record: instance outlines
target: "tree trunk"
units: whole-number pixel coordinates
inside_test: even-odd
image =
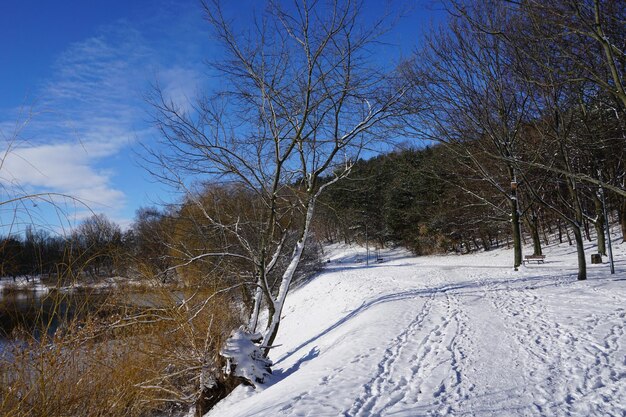
[[[585,220],[583,220],[582,223],[584,226],[585,236],[588,242],[592,242],[593,241],[591,237],[590,232],[589,221]]]
[[[254,303],[250,317],[248,325],[248,330],[252,333],[256,332],[261,304],[262,302],[263,291],[261,287],[261,283],[257,281],[258,286],[255,292]]]
[[[573,245],[572,244],[571,235],[570,237],[569,227],[566,226],[565,228],[569,246]]]
[[[289,265],[282,278],[278,298],[274,305],[274,312],[270,316],[268,327],[262,344],[264,347],[264,356],[268,355],[271,347],[274,342],[277,335],[281,319],[281,316],[285,298],[288,291],[289,286],[301,257],[304,248],[306,236],[304,236],[298,241]]]
[[[575,236],[578,259],[578,280],[586,280],[586,263],[582,233],[581,228],[584,223],[584,218],[583,211],[580,200],[577,185],[574,180],[570,179],[568,183],[568,188],[574,208],[575,220],[573,223],[573,231]]]
[[[491,247],[491,245],[490,241],[486,236],[482,235],[481,234],[481,239],[484,251],[489,251]]]
[[[321,190],[315,195],[311,197],[308,204],[305,220],[299,239],[295,246],[291,260],[287,268],[283,274],[277,298],[275,301],[270,300],[270,304],[273,309],[269,317],[269,322],[268,327],[263,339],[262,346],[264,346],[264,355],[267,356],[277,335],[281,319],[282,310],[292,280],[302,255],[309,232],[314,212],[316,200]]]
[[[531,227],[531,234],[533,242],[533,254],[536,255],[542,255],[542,250],[541,239],[539,234],[538,227],[535,222],[535,224]]]
[[[574,225],[573,229],[573,233],[575,238],[577,251],[578,267],[578,280],[586,280],[587,277],[586,272],[586,262],[584,249],[584,245],[582,231],[582,227],[579,225]]]
[[[549,236],[551,233],[549,229],[545,227],[543,227],[542,230],[543,233],[544,245],[549,245]],[[546,221],[542,222],[545,223],[545,222]]]
[[[597,250],[601,255],[606,256],[605,229],[604,206],[603,208],[602,202],[598,196],[594,194],[594,202],[596,219],[594,222],[594,226],[596,231],[597,245]]]
[[[511,215],[512,229],[512,234],[514,254],[514,268],[518,268],[522,263],[522,248],[520,220],[520,216],[519,211],[517,205],[517,198],[510,198]]]
[[[619,216],[622,233],[622,242],[626,244],[626,198],[622,198],[622,202],[620,206],[619,207]]]
[[[530,215],[524,216],[527,225],[531,232],[531,236],[533,243],[533,255],[542,255],[542,249],[541,240],[539,232],[539,227],[538,216],[533,210]]]

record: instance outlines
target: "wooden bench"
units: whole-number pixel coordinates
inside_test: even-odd
[[[523,264],[529,263],[532,262],[537,262],[537,264],[542,263],[544,263],[544,261],[546,257],[545,255],[526,255],[524,261],[523,259]]]

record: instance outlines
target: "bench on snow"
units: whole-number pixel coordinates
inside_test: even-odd
[[[523,259],[523,263],[537,262],[537,264],[542,263],[544,263],[544,261],[546,257],[545,255],[526,255],[524,261]]]

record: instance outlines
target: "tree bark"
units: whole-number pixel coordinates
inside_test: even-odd
[[[513,244],[514,254],[514,268],[518,268],[522,263],[522,249],[520,219],[520,215],[517,204],[517,199],[512,197],[510,200],[511,211],[512,233]],[[515,197],[515,191],[512,191],[514,197]]]
[[[580,225],[574,225],[573,232],[575,239],[577,251],[578,269],[578,280],[586,280],[587,276],[586,271],[586,263],[582,230],[582,228]]]
[[[586,280],[586,263],[582,231],[584,220],[583,210],[581,204],[577,185],[575,181],[570,178],[567,184],[570,197],[573,203],[574,211],[574,221],[569,220],[573,227],[573,232],[575,237],[578,260],[578,280]]]
[[[589,221],[583,219],[583,221],[582,223],[584,227],[585,236],[588,242],[592,242],[593,241],[591,237],[589,223]]]
[[[248,324],[248,328],[251,333],[255,333],[257,328],[260,308],[262,301],[263,292],[261,287],[261,283],[257,279],[257,284],[260,285],[256,288],[253,307],[251,312],[250,319]]]
[[[533,242],[533,254],[536,255],[542,255],[542,249],[541,240],[537,223],[537,219],[535,215],[534,218],[531,222],[531,234]]]
[[[594,227],[596,232],[597,246],[597,250],[601,255],[606,256],[607,253],[605,239],[605,227],[604,208],[602,202],[598,196],[594,194],[594,198],[595,214],[596,218],[594,222]]]
[[[620,205],[619,212],[620,223],[622,227],[622,242],[626,242],[626,198],[622,198],[622,204]]]
[[[533,243],[533,255],[542,255],[542,249],[541,238],[539,232],[539,226],[538,217],[534,210],[532,211],[524,217],[524,220],[531,232],[531,236]]]
[[[314,212],[316,200],[321,190],[311,197],[308,202],[305,220],[299,239],[296,244],[291,260],[281,279],[281,283],[276,301],[270,301],[274,310],[270,315],[268,327],[263,339],[262,346],[264,346],[264,356],[268,355],[271,347],[274,342],[277,335],[281,319],[282,310],[292,280],[295,274],[296,269],[300,261],[306,242],[309,232]]]

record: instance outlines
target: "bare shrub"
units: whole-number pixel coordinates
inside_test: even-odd
[[[233,308],[233,300],[225,296],[206,294],[199,292],[177,293],[161,287],[153,291],[133,295],[117,293],[111,295],[106,303],[82,316],[76,316],[49,337],[33,337],[31,332],[24,329],[15,331],[13,335],[14,343],[0,356],[0,416],[145,416],[168,411],[185,410],[195,402],[207,381],[216,376],[221,365],[218,356],[219,348],[231,329],[239,324]],[[50,329],[42,328],[38,334],[47,334]]]

